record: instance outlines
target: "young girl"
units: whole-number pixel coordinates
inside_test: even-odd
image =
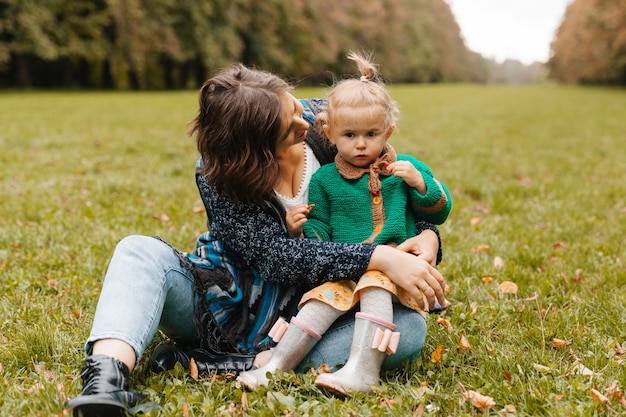
[[[365,57],[352,53],[348,57],[356,62],[361,74],[360,79],[349,79],[338,82],[328,95],[327,111],[317,116],[323,131],[338,150],[335,163],[323,166],[312,177],[309,189],[309,205],[294,206],[287,214],[288,227],[292,236],[304,234],[306,238],[346,243],[371,242],[396,246],[415,234],[415,221],[424,220],[437,224],[443,223],[451,211],[451,198],[445,186],[434,178],[429,167],[409,155],[397,155],[387,142],[395,127],[397,107],[378,76],[377,67]],[[241,374],[237,380],[251,390],[268,383],[266,372],[290,371],[300,362],[337,318],[360,302],[349,359],[339,371],[317,376],[316,386],[341,395],[356,391],[369,392],[378,382],[382,362],[386,353],[394,353],[400,336],[394,330],[392,301],[397,299],[406,306],[422,312],[430,310],[425,299],[413,299],[380,271],[372,270],[365,273],[357,284],[349,280],[325,283],[305,294],[300,303],[301,309],[288,326],[284,320],[278,323],[271,334],[280,340],[268,362],[261,368]]]

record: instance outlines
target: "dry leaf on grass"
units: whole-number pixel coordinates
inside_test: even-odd
[[[472,253],[487,252],[491,251],[490,250],[490,246],[485,244],[481,244],[474,247],[471,250]]]
[[[569,346],[573,343],[570,341],[554,338],[552,340],[554,350],[555,349],[561,349],[565,347]]]
[[[198,381],[199,374],[197,365],[194,358],[192,357],[190,360],[189,369],[191,378],[195,381]]]
[[[474,217],[470,219],[470,225],[477,225],[481,223],[482,221],[482,217]]]
[[[435,363],[439,367],[441,367],[442,361],[442,354],[443,356],[444,349],[443,345],[438,345],[436,349],[432,352],[431,357],[431,362]]]
[[[466,390],[463,385],[459,383],[464,398],[469,399],[472,403],[472,405],[482,412],[495,407],[496,404],[493,398],[483,395],[478,392],[471,390]]]
[[[450,332],[451,330],[452,332],[453,328],[449,321],[443,317],[441,317],[441,316],[437,318],[437,322],[446,330]]]
[[[467,351],[471,351],[471,347],[469,343],[469,342],[464,334],[461,334],[459,337],[459,348]]]
[[[610,399],[615,400],[621,404],[622,406],[626,407],[626,400],[622,391],[617,385],[614,381],[606,388],[605,392],[606,391]]]
[[[153,216],[154,218],[159,220],[162,222],[169,222],[170,220],[169,216],[167,214],[163,213],[159,214],[154,214]]]
[[[500,291],[505,294],[517,294],[518,290],[518,285],[510,281],[503,281],[499,286]]]
[[[505,263],[503,259],[499,256],[495,256],[493,262],[494,267],[498,269],[503,268],[505,265]]]
[[[516,409],[514,405],[512,404],[507,404],[498,414],[501,416],[506,416],[510,414],[516,415]]]
[[[605,396],[595,389],[591,388],[591,394],[593,401],[600,404],[600,405],[605,404],[610,404],[610,402],[609,398]]]
[[[424,412],[424,407],[425,409],[424,403],[420,403],[416,409],[414,410],[413,417],[422,417]]]
[[[493,283],[493,279],[494,278],[486,276],[488,277],[484,277],[481,279],[483,283],[487,284],[491,284]]]

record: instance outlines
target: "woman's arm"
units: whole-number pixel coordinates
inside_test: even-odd
[[[325,282],[346,279],[356,280],[366,271],[370,258],[376,246],[369,244],[341,244],[329,242],[322,242],[290,237],[284,225],[283,213],[272,214],[270,209],[264,210],[255,205],[234,204],[228,199],[218,196],[208,184],[202,175],[196,175],[197,184],[209,218],[211,234],[222,242],[233,258],[243,260],[247,266],[253,269],[265,280],[286,285],[301,284],[311,288]]]

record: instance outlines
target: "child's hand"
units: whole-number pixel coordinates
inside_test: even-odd
[[[310,211],[313,205],[297,205],[292,208],[287,212],[286,217],[286,221],[287,227],[291,237],[302,237],[302,226],[307,220],[306,216]]]
[[[386,170],[395,176],[401,178],[411,187],[416,189],[419,193],[424,194],[426,193],[426,186],[422,174],[416,169],[414,165],[407,161],[397,161],[386,165]]]

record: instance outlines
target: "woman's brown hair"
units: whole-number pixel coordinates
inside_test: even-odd
[[[191,122],[190,134],[196,136],[197,148],[204,162],[201,172],[220,195],[225,196],[236,203],[254,203],[263,205],[265,201],[271,198],[279,173],[279,166],[275,157],[276,143],[284,133],[285,125],[282,119],[280,95],[292,91],[292,87],[278,76],[266,72],[249,69],[240,63],[225,70],[208,80],[200,89],[198,114]]]

